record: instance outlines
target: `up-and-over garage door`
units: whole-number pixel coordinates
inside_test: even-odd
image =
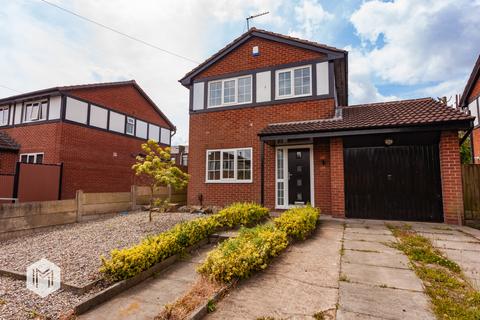
[[[352,218],[386,219],[392,220],[443,221],[438,142],[438,135],[434,133],[419,133],[414,135],[408,134],[398,134],[394,136],[367,136],[344,139],[345,190],[346,216]]]

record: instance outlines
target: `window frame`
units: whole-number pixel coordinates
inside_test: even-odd
[[[19,154],[19,162],[24,163],[31,164],[42,164],[44,163],[44,159],[45,153],[43,152],[36,152],[34,153],[23,153]],[[28,160],[28,159],[30,156],[34,156],[34,161],[33,163],[29,163]],[[42,155],[42,161],[41,163],[37,163],[37,157],[40,155]],[[22,162],[22,157],[25,156],[27,157],[27,162]]]
[[[5,126],[9,125],[10,119],[10,106],[6,105],[7,106],[3,105],[5,106],[0,106],[0,114],[2,115],[0,118],[0,126]],[[6,122],[2,122],[5,115],[6,113]]]
[[[126,135],[135,136],[135,132],[136,128],[135,127],[136,123],[136,119],[132,117],[126,116],[125,133]],[[128,125],[131,124],[132,126],[132,131],[130,134],[128,131]],[[129,123],[129,121],[130,120],[133,122]]]
[[[313,84],[312,65],[308,64],[306,65],[298,66],[290,68],[282,69],[275,70],[275,99],[278,100],[302,97],[312,96],[313,94],[312,89],[313,91]],[[295,70],[303,69],[308,67],[310,80],[309,85],[309,93],[301,94],[295,94]],[[290,94],[286,95],[280,95],[280,91],[279,82],[280,82],[279,75],[280,73],[284,73],[289,71],[290,75]]]
[[[205,155],[206,155],[205,164],[206,162],[205,173],[205,183],[253,183],[253,147],[240,147],[238,148],[216,149],[207,149]],[[242,150],[246,150],[250,151],[250,179],[238,179],[238,151]],[[208,157],[210,152],[220,152],[220,180],[210,180],[208,174],[209,172],[208,167],[209,161]],[[234,151],[234,178],[223,178],[223,152],[231,152]]]
[[[27,123],[34,122],[43,121],[47,120],[48,106],[49,102],[48,99],[40,99],[38,100],[28,101],[24,103],[23,108],[23,120],[22,118],[23,123]],[[31,114],[28,120],[27,118],[28,114],[27,111],[29,107],[32,107],[32,111],[31,113],[33,112],[33,107],[36,106],[37,108],[37,118],[31,118]],[[43,114],[42,106],[45,102],[46,103],[46,107],[45,114]]]
[[[240,76],[231,78],[221,79],[208,81],[207,90],[207,108],[216,108],[236,105],[251,104],[253,101],[253,76],[254,75],[250,74]],[[243,102],[238,102],[239,86],[239,79],[250,78],[250,99]],[[221,103],[218,105],[210,105],[210,95],[211,91],[210,89],[213,83],[218,83],[221,82]],[[234,88],[234,101],[225,103],[225,82],[235,81]]]

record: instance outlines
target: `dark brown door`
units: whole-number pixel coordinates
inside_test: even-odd
[[[288,149],[288,162],[289,182],[288,186],[289,202],[290,205],[299,205],[306,204],[311,202],[310,195],[310,149]]]
[[[438,144],[430,145],[412,145],[381,147],[367,147],[345,148],[344,153],[346,217],[397,220],[432,221],[443,221]]]

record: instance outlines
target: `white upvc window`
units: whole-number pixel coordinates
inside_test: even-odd
[[[135,133],[135,119],[131,117],[127,117],[126,130],[126,134],[129,135],[134,135]]]
[[[20,154],[20,162],[24,163],[37,164],[41,164],[43,163],[44,153],[22,153],[24,154]]]
[[[250,75],[240,77],[211,81],[208,84],[208,107],[219,107],[239,104],[252,103],[252,76]]]
[[[227,149],[207,150],[206,155],[206,183],[252,183],[252,148],[236,148],[234,149]]]
[[[46,119],[48,101],[46,100],[37,100],[39,101],[35,101],[27,102],[25,103],[24,112],[24,122],[30,122],[44,120]]]
[[[310,96],[312,93],[312,74],[311,65],[306,65],[308,66],[304,66],[287,69],[277,70],[276,73],[276,99],[282,99],[296,97]]]
[[[9,121],[9,107],[7,106],[1,106],[0,109],[0,126],[3,126],[8,125]]]

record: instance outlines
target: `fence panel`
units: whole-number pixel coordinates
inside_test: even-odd
[[[13,193],[15,176],[14,174],[0,174],[0,198],[11,198],[13,197]],[[11,203],[11,201],[1,200],[0,199],[0,203]]]
[[[62,165],[48,164],[39,164],[17,163],[16,175],[17,174],[14,190],[14,194],[19,200],[19,202],[44,201],[58,200],[60,197],[62,170]]]
[[[463,164],[462,167],[462,172],[463,190],[464,202],[465,220],[480,220],[480,165],[476,164]]]

